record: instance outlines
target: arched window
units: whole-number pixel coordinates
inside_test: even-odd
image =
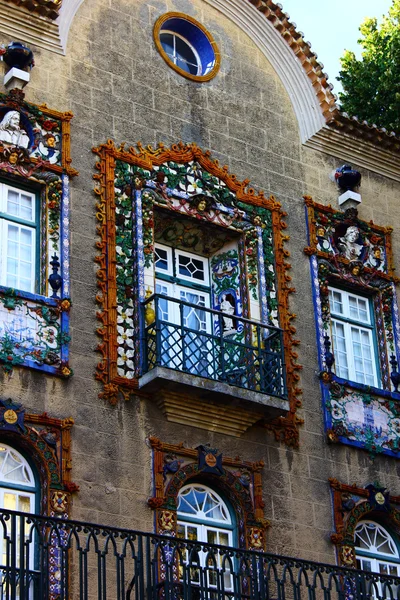
[[[386,575],[400,576],[400,560],[398,547],[393,538],[382,526],[375,522],[371,521],[361,521],[357,526],[355,532],[355,548],[358,568],[368,571]]]
[[[177,512],[178,519],[177,526],[177,536],[191,540],[232,547],[234,543],[234,532],[236,524],[231,512],[222,498],[213,490],[200,483],[185,485],[180,491]],[[206,580],[208,587],[217,587],[217,578],[223,579],[219,582],[227,591],[232,589],[233,584],[232,575],[228,564],[220,553],[211,551],[207,553],[202,551],[191,556],[190,574],[191,584],[199,585]]]
[[[35,513],[37,508],[37,502],[39,495],[39,489],[37,480],[30,465],[20,452],[6,444],[0,443],[0,508],[27,513]],[[20,565],[20,542],[21,532],[24,531],[25,540],[32,549],[28,556],[29,582],[28,595],[23,597],[34,598],[35,564],[35,537],[32,538],[31,525],[20,523],[20,517],[16,517],[15,526],[12,521],[7,530],[9,536],[16,539],[12,546],[8,546],[4,538],[0,540],[0,585],[5,597],[11,596],[14,589],[13,585],[9,586],[9,565],[15,562],[18,571]],[[19,585],[19,572],[16,576],[16,598],[20,598]],[[3,530],[1,537],[3,538]]]
[[[26,459],[15,449],[5,444],[0,443],[0,507],[17,511],[34,513],[36,510],[36,499],[38,495],[38,486],[32,469]]]

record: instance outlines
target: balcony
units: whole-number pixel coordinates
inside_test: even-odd
[[[93,598],[104,600],[349,600],[382,600],[400,598],[400,578],[252,551],[245,551],[233,548],[85,523],[0,510],[2,548],[0,572],[0,600],[86,600]]]
[[[239,404],[273,418],[283,415],[289,410],[287,398],[282,333],[281,329],[184,301],[154,293],[142,304],[143,346],[142,376],[139,381],[139,386],[147,391],[159,391],[166,388],[172,393],[184,390],[200,400],[217,398],[219,403]]]

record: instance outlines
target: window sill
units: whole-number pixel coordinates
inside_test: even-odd
[[[336,376],[335,374],[332,374],[332,382],[336,382],[341,385],[344,385],[353,389],[359,391],[363,393],[367,393],[384,398],[400,401],[400,392],[391,391],[376,387],[367,385],[352,381],[346,380]]]
[[[15,297],[17,299],[28,300],[34,302],[44,303],[50,306],[57,306],[57,304],[60,299],[57,299],[38,294],[12,288],[4,286],[0,286],[0,295],[3,296],[7,295],[11,297]]]

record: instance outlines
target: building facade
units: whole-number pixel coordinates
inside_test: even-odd
[[[6,509],[136,531],[164,535],[397,576],[400,563],[399,409],[400,333],[397,298],[400,240],[398,199],[400,175],[399,137],[341,114],[318,59],[280,7],[269,0],[76,0],[21,2],[0,0],[5,83],[0,98],[0,435],[2,505]],[[199,553],[190,574],[191,586],[234,593],[255,575],[252,570],[238,584],[236,563],[226,568]],[[74,578],[59,541],[47,564],[50,575],[38,597],[73,598]],[[9,43],[19,41],[35,53],[29,84],[19,90],[30,65],[19,65],[13,82]],[[165,582],[174,558],[155,567],[158,586]],[[108,597],[128,598],[129,576],[121,574],[120,589]],[[26,559],[31,573],[40,572],[41,549]],[[36,597],[34,575],[17,594]],[[183,578],[177,566],[171,575],[175,593]],[[4,570],[3,590],[12,584],[9,564]],[[98,588],[86,577],[91,592]]]

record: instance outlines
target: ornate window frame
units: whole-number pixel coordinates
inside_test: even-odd
[[[363,448],[373,455],[381,453],[397,456],[400,450],[398,440],[400,428],[400,411],[397,407],[400,396],[392,382],[396,380],[400,349],[400,327],[395,285],[400,281],[394,274],[391,240],[392,228],[379,226],[360,220],[356,209],[339,212],[331,207],[315,203],[310,196],[305,196],[309,246],[303,250],[310,258],[314,308],[316,322],[320,377],[326,434],[329,442],[339,442]],[[380,387],[374,387],[340,378],[333,372],[334,357],[331,351],[329,291],[329,286],[350,291],[371,299],[375,321]],[[347,257],[342,239],[350,226],[356,228],[359,235],[353,256]],[[374,418],[384,422],[381,433],[374,425]]]
[[[139,305],[145,298],[145,267],[152,264],[153,248],[153,206],[158,206],[174,214],[179,213],[199,222],[215,224],[229,229],[235,219],[240,221],[241,210],[248,210],[253,220],[239,249],[240,258],[247,266],[250,293],[258,294],[257,272],[261,273],[260,302],[262,318],[268,313],[282,327],[286,367],[289,410],[287,415],[264,424],[266,428],[272,430],[277,438],[293,446],[298,445],[298,425],[301,421],[296,414],[301,390],[298,386],[300,366],[296,363],[297,355],[293,347],[299,343],[294,337],[295,329],[292,323],[295,315],[288,310],[288,297],[294,290],[289,284],[290,280],[288,259],[289,253],[283,246],[289,236],[283,235],[285,214],[273,196],[268,198],[250,188],[248,180],[241,182],[224,167],[194,144],[185,145],[181,142],[168,148],[161,144],[155,149],[138,144],[137,149],[130,147],[127,151],[123,144],[118,148],[111,141],[92,150],[101,157],[96,166],[99,172],[93,178],[99,183],[95,192],[98,197],[97,211],[99,240],[97,244],[100,253],[96,260],[99,264],[97,299],[102,308],[98,315],[101,325],[97,331],[102,338],[99,348],[103,358],[98,365],[96,377],[104,385],[100,396],[115,404],[120,396],[128,399],[131,393],[140,394],[138,379],[140,372],[136,356],[140,358],[140,334],[138,321]],[[190,169],[194,162],[210,179],[219,196],[232,204],[225,211],[213,209],[210,200],[203,201],[206,208],[195,202],[182,190],[180,200],[172,202],[169,189],[164,180],[167,175],[173,180],[175,176],[170,169],[170,162],[182,169]],[[135,346],[125,353],[125,363],[121,363],[119,348],[123,342],[118,340],[117,320],[129,322],[129,328],[134,329]],[[268,219],[270,228],[268,252],[270,270],[264,267],[263,218]],[[242,277],[238,284],[243,293],[243,314],[247,315],[248,305],[252,300],[247,293],[247,283]],[[117,182],[119,187],[128,173],[129,192],[134,202],[115,191]],[[137,224],[133,228],[132,205],[136,213]],[[132,170],[138,175],[132,180]],[[258,272],[259,265],[265,270]]]
[[[239,548],[263,551],[266,545],[266,532],[270,522],[264,517],[264,503],[262,497],[262,471],[264,464],[262,460],[254,463],[226,457],[216,449],[212,449],[207,445],[194,448],[187,448],[182,444],[173,444],[165,443],[155,437],[150,437],[149,442],[153,452],[153,497],[149,498],[148,504],[155,512],[155,530],[157,534],[176,537],[178,496],[181,489],[188,483],[197,482],[207,486],[226,497],[235,513],[237,528],[237,540]]]
[[[41,494],[40,513],[54,517],[68,518],[71,493],[78,491],[78,487],[71,479],[72,462],[71,457],[71,429],[74,423],[73,418],[60,419],[49,417],[45,412],[41,415],[26,413],[22,405],[14,402],[10,399],[6,400],[0,399],[0,436],[1,440],[17,449],[24,450],[31,459],[36,468],[40,480]]]
[[[77,171],[71,167],[70,148],[70,121],[73,113],[53,111],[44,105],[38,106],[25,101],[22,90],[13,90],[7,94],[0,94],[0,118],[10,111],[18,111],[21,125],[29,137],[28,148],[0,141],[0,177],[4,182],[34,190],[39,194],[40,214],[40,284],[39,293],[26,292],[0,285],[0,365],[9,374],[17,365],[68,378],[72,373],[68,363],[70,291],[69,256],[69,215],[70,211],[69,184],[70,177],[77,175]],[[23,323],[17,327],[16,322]]]
[[[346,567],[356,567],[355,532],[358,523],[363,520],[372,520],[384,526],[389,533],[394,532],[399,538],[400,530],[400,496],[391,495],[385,488],[380,488],[378,484],[370,484],[363,488],[359,487],[355,484],[351,485],[344,484],[334,478],[330,478],[329,481],[333,498],[334,530],[331,536],[332,543],[336,546],[338,563]]]
[[[44,413],[40,415],[26,413],[23,406],[14,402],[10,399],[6,400],[0,399],[0,440],[20,451],[24,451],[31,460],[36,470],[40,485],[40,513],[58,519],[68,519],[70,515],[72,493],[79,491],[79,486],[74,483],[71,478],[72,465],[71,452],[71,429],[74,423],[72,418],[61,419],[53,418]],[[56,549],[52,549],[49,554],[49,578],[50,600],[57,600],[62,590],[59,578],[59,565],[60,557]]]

